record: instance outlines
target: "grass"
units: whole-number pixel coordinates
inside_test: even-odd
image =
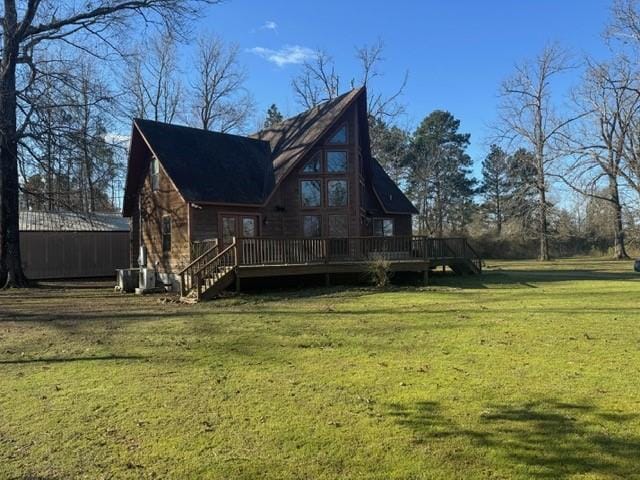
[[[482,278],[436,278],[431,288],[398,287],[382,292],[365,288],[317,289],[245,295],[197,305],[160,303],[158,297],[121,296],[95,284],[0,292],[0,479],[130,478],[463,479],[483,478],[590,479],[640,478],[640,275],[631,273],[631,264],[592,259],[573,259],[540,265],[534,262],[493,262]]]

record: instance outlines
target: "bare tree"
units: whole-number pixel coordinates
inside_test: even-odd
[[[404,106],[399,100],[404,92],[408,79],[408,72],[405,72],[401,82],[397,89],[390,94],[386,94],[373,88],[372,85],[376,79],[383,75],[381,67],[385,60],[384,55],[384,43],[380,40],[370,45],[365,45],[355,49],[355,57],[359,65],[359,78],[351,80],[351,88],[357,83],[368,87],[368,115],[385,123],[392,123],[405,112]],[[332,57],[324,51],[318,50],[313,58],[303,64],[301,72],[293,79],[292,84],[296,99],[303,108],[308,109],[318,104],[336,97],[342,93],[342,78],[337,71],[335,63]]]
[[[608,40],[613,41],[620,41],[636,49],[640,48],[640,2],[637,0],[614,0],[611,9],[612,20],[605,33]]]
[[[292,80],[292,85],[297,102],[307,110],[325,101],[330,100],[336,97],[340,94],[340,78],[336,71],[335,64],[333,58],[324,51],[318,50],[312,59],[303,63],[301,73]]]
[[[197,74],[196,80],[192,86],[193,96],[193,108],[195,121],[202,129],[226,132],[237,130],[242,130],[254,112],[254,103],[251,96],[244,87],[247,75],[244,69],[240,66],[238,57],[239,47],[235,45],[226,46],[220,37],[212,36],[198,41],[198,47],[194,64]]]
[[[610,63],[598,63],[590,62],[583,84],[575,96],[578,112],[585,112],[580,122],[576,124],[567,138],[568,152],[573,159],[568,165],[566,173],[560,177],[575,190],[585,195],[603,200],[610,208],[610,220],[614,238],[614,258],[619,259],[628,258],[625,246],[623,215],[623,204],[621,190],[623,181],[630,176],[625,170],[626,145],[634,139],[636,132],[634,128],[640,111],[640,91],[637,76],[633,74],[630,64],[624,57],[620,57]]]
[[[172,32],[164,30],[147,41],[130,56],[125,64],[125,72],[122,88],[125,94],[125,108],[130,116],[171,123],[178,116],[180,107],[183,103],[183,87],[180,79],[176,57],[176,40]]]
[[[208,3],[217,3],[217,0],[111,0],[97,4],[90,0],[74,1],[44,0],[4,0],[4,10],[0,25],[2,32],[2,44],[0,66],[0,285],[17,287],[27,285],[27,280],[22,270],[19,237],[19,198],[18,143],[32,115],[31,107],[18,107],[20,95],[28,89],[37,75],[37,52],[61,42],[103,58],[108,56],[105,52],[121,53],[120,43],[113,41],[118,35],[122,38],[127,26],[136,21],[161,23],[176,29],[185,26],[185,20],[194,16],[201,5]],[[17,83],[23,79],[24,84]]]
[[[408,80],[408,71],[405,71],[403,78],[397,89],[388,95],[382,93],[377,91],[371,91],[368,95],[368,113],[370,117],[387,122],[393,121],[405,113],[405,106],[399,100],[405,90]],[[360,84],[369,87],[375,79],[384,75],[380,70],[380,66],[385,60],[383,55],[384,51],[384,42],[379,38],[375,43],[356,48],[356,58],[359,62],[362,71],[360,80]]]
[[[536,174],[535,184],[538,195],[538,220],[537,231],[539,238],[539,260],[546,260],[550,259],[549,250],[548,207],[547,196],[549,185],[549,170],[559,158],[559,151],[556,144],[565,134],[566,128],[576,118],[564,118],[556,113],[553,102],[551,86],[558,76],[570,68],[568,53],[557,45],[553,44],[546,47],[535,59],[516,66],[515,73],[502,84],[500,92],[501,100],[499,107],[499,122],[497,126],[497,134],[498,140],[510,146],[523,147],[533,152],[533,164]]]

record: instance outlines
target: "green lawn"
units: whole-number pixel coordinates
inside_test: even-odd
[[[397,287],[384,292],[354,287],[244,295],[196,305],[159,302],[159,297],[122,296],[92,284],[63,290],[58,287],[0,293],[0,478],[21,479],[121,478],[424,479],[525,478],[551,479],[640,478],[640,276],[631,273],[631,262],[577,259],[539,265],[534,262],[491,262],[482,278],[435,278],[432,287]]]

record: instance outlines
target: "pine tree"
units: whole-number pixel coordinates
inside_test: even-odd
[[[459,133],[460,122],[449,112],[437,110],[433,112],[423,120],[413,136],[407,161],[409,192],[420,212],[418,229],[422,232],[442,236],[445,231],[456,232],[463,230],[469,221],[473,208],[473,195],[475,191],[475,180],[470,177],[472,161],[466,150],[469,144],[470,134]]]
[[[508,166],[508,156],[501,148],[496,145],[491,145],[489,153],[482,163],[482,182],[479,190],[483,199],[482,209],[485,215],[495,226],[495,230],[498,236],[502,233],[502,228],[506,218],[506,211],[510,193],[510,186]]]
[[[269,128],[283,121],[284,117],[279,110],[276,104],[272,104],[267,111],[267,117],[264,123],[264,128]]]

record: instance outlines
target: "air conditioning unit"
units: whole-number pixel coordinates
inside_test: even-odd
[[[116,291],[126,293],[130,293],[135,291],[138,286],[139,282],[139,274],[138,269],[116,269],[117,275],[117,282]]]
[[[143,292],[149,291],[155,289],[156,285],[156,271],[153,269],[144,267],[146,268],[140,268],[139,275],[139,289]]]

